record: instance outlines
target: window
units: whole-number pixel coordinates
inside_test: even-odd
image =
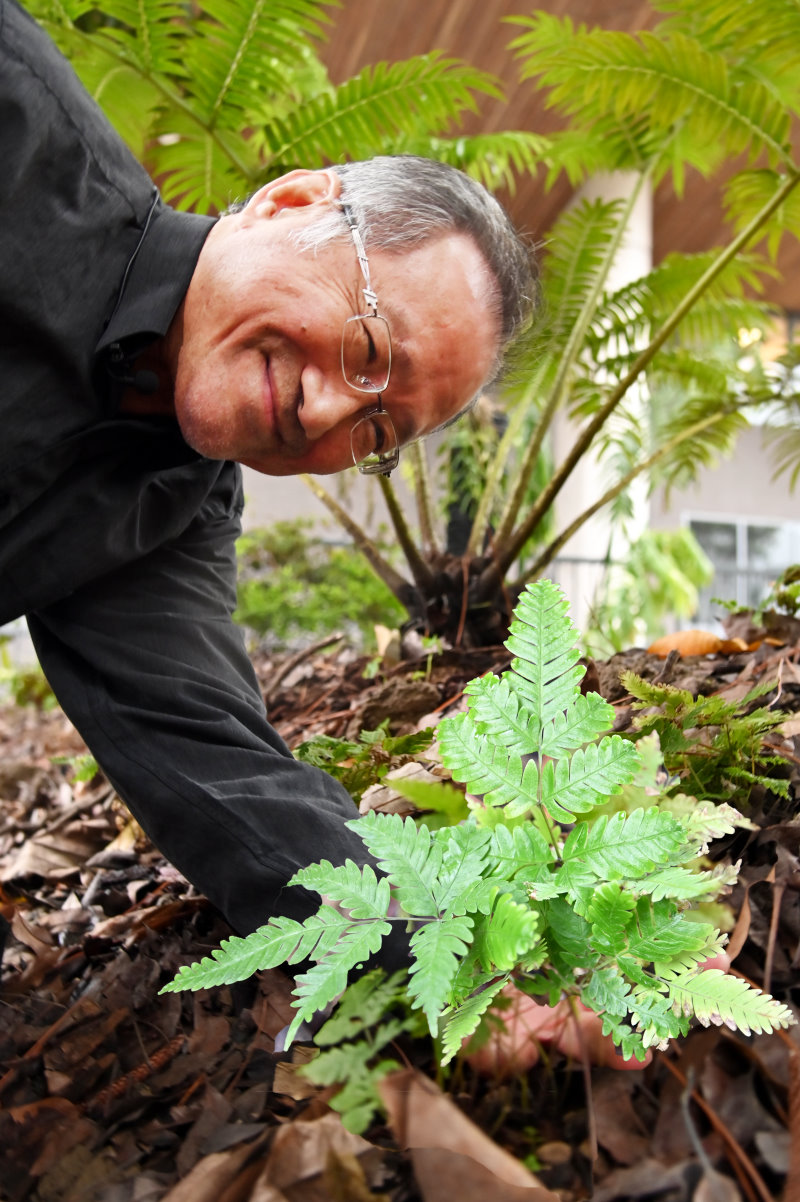
[[[711,585],[701,591],[696,623],[704,626],[713,625],[722,613],[720,607],[712,603],[712,598],[736,601],[741,607],[755,607],[765,598],[773,581],[792,564],[800,562],[800,523],[785,521],[751,521],[743,519],[690,518],[689,526],[714,566],[715,574]]]

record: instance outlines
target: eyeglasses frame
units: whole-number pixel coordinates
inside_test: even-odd
[[[354,423],[351,432],[351,451],[355,465],[361,474],[388,476],[399,464],[399,441],[390,415],[383,406],[382,392],[372,388],[359,387],[346,374],[344,362],[344,334],[343,330],[341,363],[343,377],[347,385],[355,391],[367,393],[376,397],[376,403]],[[357,461],[353,446],[353,434],[360,424],[376,414],[381,414],[391,431],[394,441],[394,448],[385,459],[381,454],[379,463],[370,465]],[[372,287],[368,259],[361,234],[350,207],[342,201],[340,208],[352,236],[358,261],[365,283],[362,292],[370,312],[354,315],[345,323],[366,318],[378,318],[385,323],[389,341],[389,360],[383,389],[388,385],[391,371],[391,333],[388,321],[378,311],[378,298]]]

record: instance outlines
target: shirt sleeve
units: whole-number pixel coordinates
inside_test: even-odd
[[[372,862],[362,841],[343,824],[358,815],[354,803],[339,782],[313,766],[298,762],[267,720],[261,694],[239,630],[230,617],[235,605],[235,538],[239,532],[238,513],[216,490],[186,532],[131,565],[117,570],[28,619],[38,656],[56,696],[112,783],[156,846],[217,906],[240,934],[250,932],[276,913],[302,919],[319,907],[319,896],[286,884],[296,870],[318,860]],[[397,966],[389,945],[380,957],[387,967]]]

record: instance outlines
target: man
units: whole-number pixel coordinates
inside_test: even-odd
[[[304,918],[319,899],[285,884],[298,868],[318,859],[366,861],[364,846],[343,824],[353,811],[351,799],[332,777],[296,761],[270,726],[231,611],[235,604],[235,553],[243,495],[237,461],[269,474],[337,471],[354,464],[367,472],[392,470],[403,446],[457,416],[496,374],[504,346],[527,320],[534,290],[528,256],[498,205],[480,187],[448,168],[412,158],[382,159],[319,171],[295,171],[264,186],[244,206],[216,220],[170,211],[45,35],[13,0],[0,0],[0,352],[3,429],[0,511],[0,623],[25,612],[39,658],[58,699],[153,842],[245,934],[276,912]]]

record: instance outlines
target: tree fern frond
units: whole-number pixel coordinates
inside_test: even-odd
[[[524,129],[471,135],[461,134],[448,138],[415,135],[399,139],[389,148],[392,152],[418,155],[447,163],[462,170],[493,192],[504,187],[512,196],[516,189],[517,178],[521,175],[534,173],[547,158],[551,147],[550,139]]]
[[[763,168],[736,173],[726,185],[724,204],[726,219],[738,230],[744,228],[785,182],[785,176],[780,172]],[[800,233],[800,190],[794,190],[775,211],[763,228],[770,256],[776,258],[784,233],[797,237]]]
[[[788,1007],[739,978],[715,969],[681,975],[669,983],[669,997],[677,1014],[695,1015],[703,1026],[724,1024],[747,1035],[754,1033],[768,1033],[794,1024],[796,1020]]]
[[[237,0],[203,0],[203,14],[196,23],[201,36],[191,39],[187,46],[186,65],[191,91],[210,127],[222,122],[229,126],[240,127],[242,113],[251,111],[254,99],[263,91],[281,92],[285,87],[286,73],[302,65],[309,35],[318,37],[325,19],[324,6],[317,0],[253,0],[245,6]]]
[[[500,976],[483,987],[480,991],[473,994],[456,1008],[446,1011],[442,1017],[442,1065],[447,1064],[460,1051],[464,1041],[474,1034],[483,1016],[489,1008],[506,981],[506,977]]]
[[[543,256],[542,278],[548,301],[547,337],[557,345],[561,345],[578,319],[587,296],[594,287],[598,271],[604,264],[604,252],[614,236],[623,206],[621,201],[584,200],[558,217],[549,236]]]
[[[709,47],[722,52],[769,88],[787,108],[797,107],[800,97],[796,66],[796,48],[800,40],[800,8],[797,0],[770,0],[769,22],[764,22],[764,10],[758,0],[710,0],[702,5],[689,6],[683,0],[655,4],[660,11],[675,13],[674,17],[661,25],[662,30],[676,29],[696,37]]]
[[[524,61],[522,78],[536,77],[538,86],[550,88],[548,103],[568,115],[590,120],[612,112],[617,118],[648,113],[653,128],[665,134],[680,127],[685,156],[690,136],[699,148],[705,142],[707,171],[718,164],[724,154],[766,152],[772,162],[791,163],[789,114],[768,88],[749,73],[743,78],[725,57],[680,31],[630,34],[600,29],[575,29],[571,22],[540,13],[519,22],[527,31],[512,43]],[[693,164],[702,170],[702,159],[695,157]]]
[[[459,965],[459,959],[465,955],[473,938],[472,919],[468,916],[446,918],[426,923],[415,931],[411,939],[411,948],[416,958],[410,969],[408,990],[414,1007],[422,1009],[426,1016],[431,1034],[436,1037],[440,1016],[449,1003],[451,987]]]
[[[459,122],[464,111],[476,111],[475,94],[498,95],[494,78],[457,60],[432,53],[396,63],[380,63],[366,68],[330,93],[322,93],[256,132],[267,161],[284,167],[299,164],[318,166],[351,158],[364,158],[384,151],[387,143],[402,137],[419,137],[423,131],[445,131]]]

